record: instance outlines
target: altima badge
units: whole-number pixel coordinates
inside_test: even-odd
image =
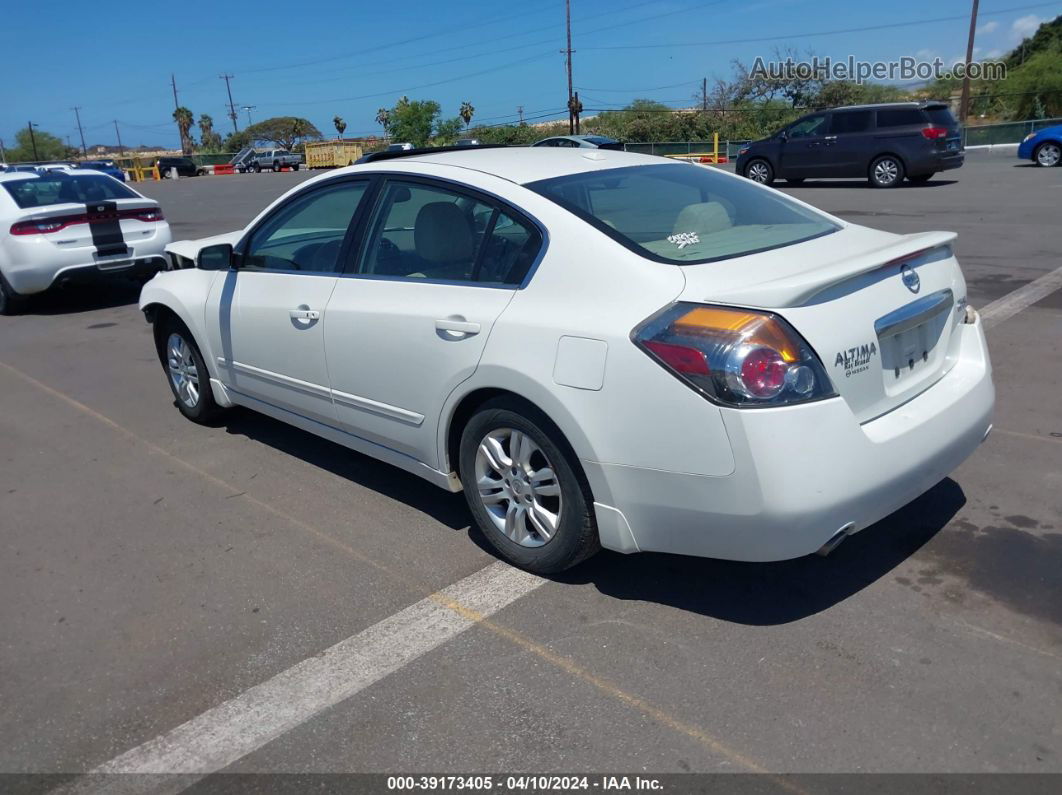
[[[915,270],[908,265],[903,265],[900,272],[903,283],[912,293],[918,293],[920,288],[920,278]]]

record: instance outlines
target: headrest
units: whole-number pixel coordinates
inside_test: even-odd
[[[730,228],[733,224],[725,207],[719,202],[710,201],[688,205],[680,212],[672,230],[674,234],[689,232],[705,235],[709,235]]]
[[[472,260],[475,248],[475,243],[471,227],[465,214],[453,202],[434,202],[424,205],[418,212],[414,227],[414,244],[417,255],[430,262],[444,264]]]

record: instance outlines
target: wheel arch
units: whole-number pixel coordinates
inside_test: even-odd
[[[908,160],[897,151],[890,149],[889,150],[879,151],[874,154],[865,162],[864,173],[869,176],[870,169],[874,162],[880,158],[886,156],[890,156],[895,158],[900,162],[903,167],[905,176],[909,170]]]
[[[439,438],[441,471],[446,472],[456,472],[462,433],[468,422],[481,406],[494,398],[505,398],[518,405],[523,404],[541,415],[558,435],[558,442],[570,455],[575,466],[585,480],[581,459],[593,457],[590,445],[575,419],[560,401],[525,376],[516,376],[523,384],[513,383],[508,388],[487,384],[501,381],[481,382],[477,385],[470,385],[459,393],[453,393],[444,407],[440,427]]]

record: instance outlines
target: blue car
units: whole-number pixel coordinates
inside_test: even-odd
[[[1022,159],[1031,160],[1038,165],[1048,167],[1062,165],[1062,125],[1042,129],[1030,134],[1024,138],[1018,149],[1018,157]]]
[[[114,165],[113,161],[85,161],[78,163],[78,167],[98,171],[106,174],[122,182],[126,181],[125,174],[121,169]]]

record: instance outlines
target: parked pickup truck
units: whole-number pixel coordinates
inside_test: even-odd
[[[294,170],[298,170],[302,161],[301,156],[282,149],[273,149],[257,153],[250,161],[251,169],[256,172],[260,172],[265,169],[270,169],[274,171],[280,171],[282,167],[289,167]]]

